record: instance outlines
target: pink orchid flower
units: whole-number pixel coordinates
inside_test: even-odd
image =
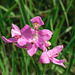
[[[42,63],[47,63],[45,64],[50,63],[50,61],[54,63],[55,64],[57,64],[63,66],[65,69],[65,67],[63,63],[63,62],[67,61],[65,59],[61,60],[56,59],[55,57],[57,57],[59,53],[60,53],[63,48],[63,45],[60,45],[56,47],[51,50],[43,52],[40,58],[39,62]]]
[[[38,29],[40,26],[44,25],[44,23],[41,18],[41,17],[38,16],[33,18],[30,20],[33,24],[34,28],[34,29]]]
[[[33,56],[36,52],[38,48],[38,47],[42,49],[44,48],[44,45],[45,43],[43,43],[49,40],[50,40],[51,36],[52,36],[52,32],[51,31],[46,29],[42,30],[36,31],[30,27],[30,26],[26,24],[22,29],[23,33],[22,31],[22,35],[28,40],[28,44],[27,51],[30,56]],[[19,44],[19,45],[23,46],[20,44]],[[45,45],[46,48],[48,45],[47,46]],[[21,42],[23,42],[22,40]],[[48,43],[47,42],[47,44],[48,44]]]
[[[22,48],[26,48],[26,47],[25,43],[26,45],[26,40],[24,36],[20,35],[23,34],[21,32],[23,31],[20,31],[20,30],[16,25],[12,24],[12,27],[11,32],[12,38],[6,39],[3,35],[2,38],[5,42],[6,43],[17,43],[16,46]],[[20,45],[19,44],[19,43],[22,44],[22,46]],[[22,41],[24,42],[21,42]],[[24,44],[25,45],[23,45],[23,44]]]

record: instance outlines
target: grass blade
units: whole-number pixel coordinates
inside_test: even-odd
[[[28,22],[27,13],[25,9],[23,0],[16,0],[17,4],[18,2],[19,7],[23,20],[24,24],[28,24]]]

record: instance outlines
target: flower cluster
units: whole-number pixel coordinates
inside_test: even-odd
[[[56,64],[63,66],[65,68],[64,64],[62,63],[66,61],[67,60],[59,60],[54,57],[57,57],[59,53],[60,53],[63,48],[63,45],[60,45],[56,47],[51,50],[47,51],[47,47],[51,45],[51,43],[47,40],[50,40],[52,36],[53,33],[49,30],[48,29],[38,30],[39,27],[43,25],[44,25],[44,23],[41,18],[42,17],[36,16],[38,17],[35,17],[30,20],[33,24],[34,29],[33,29],[28,25],[26,24],[21,30],[14,24],[12,24],[12,27],[11,32],[12,38],[6,39],[3,35],[2,37],[6,44],[7,43],[16,43],[16,46],[20,48],[27,48],[27,53],[31,56],[33,56],[36,52],[38,48],[38,47],[43,50],[43,52],[40,58],[39,62],[42,63],[47,63],[45,64],[50,63],[50,61]]]

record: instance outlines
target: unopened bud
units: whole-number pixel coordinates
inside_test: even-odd
[[[48,44],[51,45],[51,42],[47,41]]]

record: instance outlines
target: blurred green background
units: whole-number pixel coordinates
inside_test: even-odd
[[[75,0],[0,0],[0,75],[75,75]],[[30,57],[27,53],[26,49],[17,48],[14,44],[8,44],[4,45],[4,41],[3,41],[1,36],[5,36],[7,38],[11,37],[11,33],[12,23],[16,24],[21,29],[25,24],[29,24],[32,28],[32,23],[30,21],[31,17],[32,18],[36,16],[41,16],[45,24],[45,25],[40,28],[41,29],[48,29],[52,31],[53,33],[53,35],[50,41],[51,42],[51,46],[47,48],[49,49],[52,48],[58,45],[64,45],[63,51],[59,54],[58,59],[66,59],[66,62],[64,63],[66,67],[66,69],[65,69],[61,66],[56,65],[52,63],[48,64],[42,64],[38,62],[39,59],[42,52],[42,50],[38,49],[37,53],[32,57]]]

